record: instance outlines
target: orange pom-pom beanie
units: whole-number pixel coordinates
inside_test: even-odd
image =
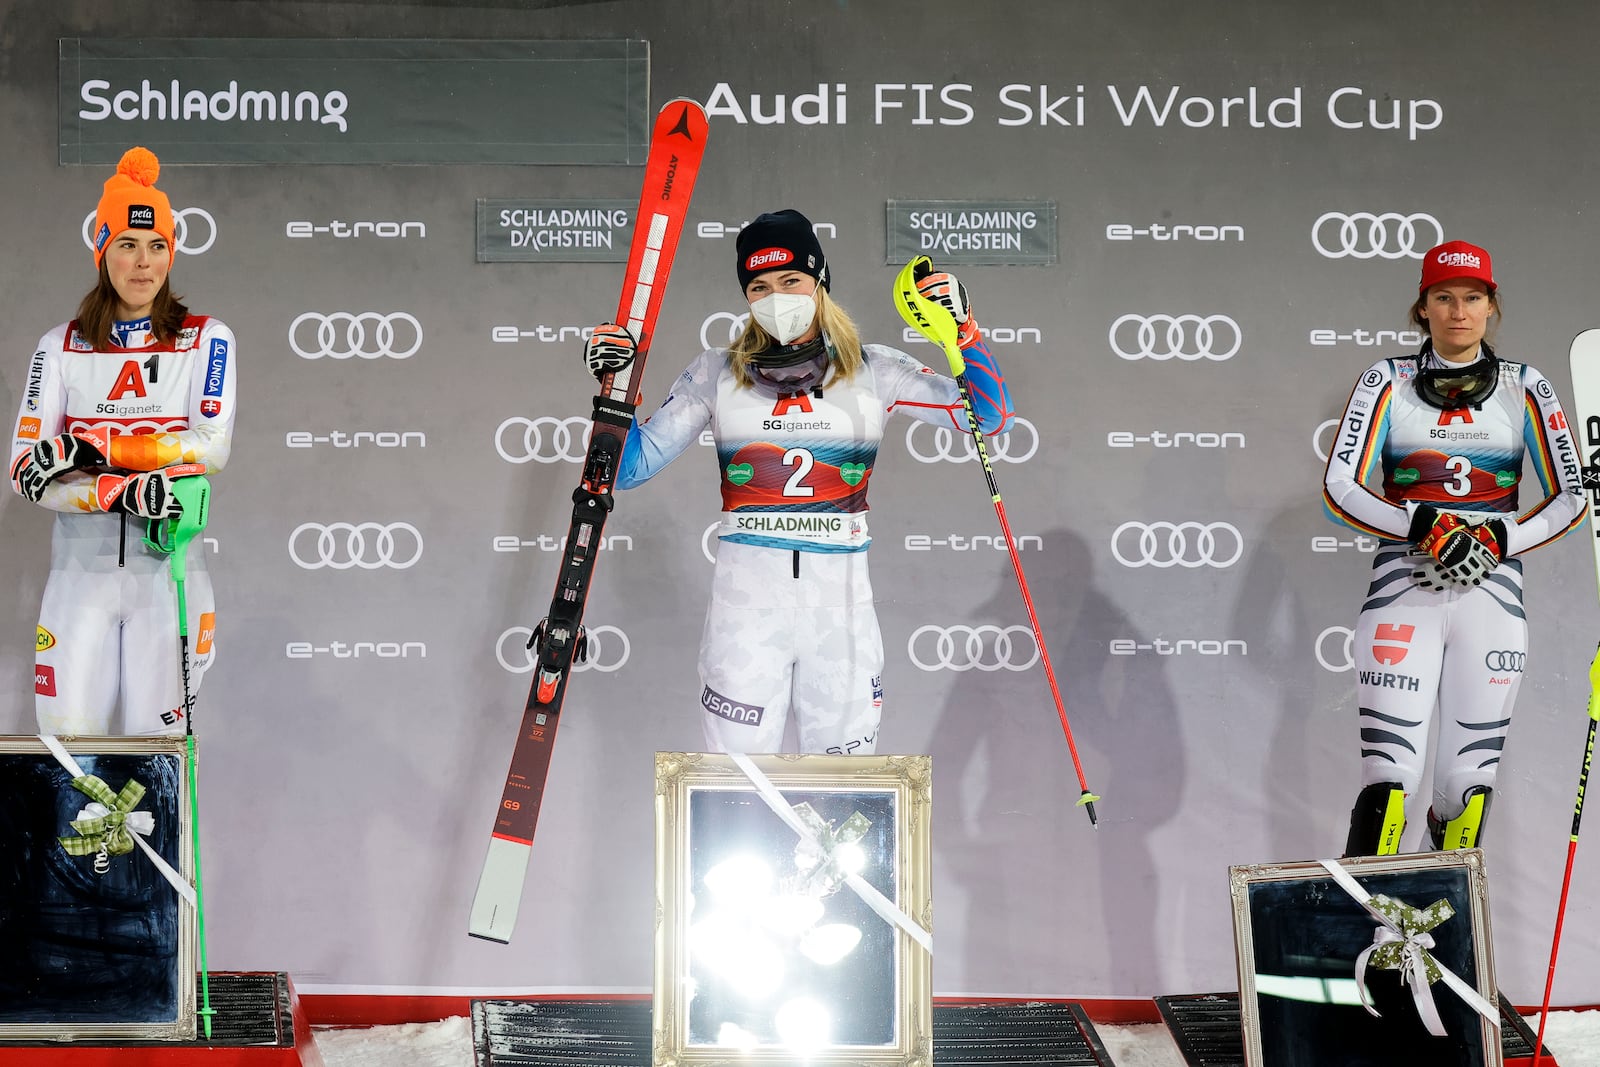
[[[151,230],[167,240],[170,268],[174,251],[174,217],[167,196],[153,186],[161,170],[157,157],[148,149],[135,146],[123,154],[115,174],[104,183],[104,190],[96,211],[93,246],[97,268],[111,240],[126,230]]]

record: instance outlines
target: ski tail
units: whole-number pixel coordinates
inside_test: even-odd
[[[571,666],[584,658],[583,614],[604,525],[614,503],[612,491],[626,437],[639,398],[644,364],[703,156],[708,126],[704,110],[694,101],[676,98],[661,109],[654,124],[617,318],[633,332],[639,348],[631,366],[605,376],[594,399],[590,437],[550,609],[534,631],[528,647],[537,651],[534,670],[494,827],[469,917],[469,935],[508,944],[517,918]]]

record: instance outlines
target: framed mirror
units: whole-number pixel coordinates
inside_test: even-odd
[[[74,785],[74,776],[37,736],[0,736],[0,1041],[195,1038],[197,949],[195,914],[146,852],[126,838],[120,842],[73,828],[95,799]],[[185,744],[180,737],[63,737],[58,743],[78,769],[104,783],[103,797],[124,809],[125,825],[172,870],[172,876],[193,885]]]
[[[657,1065],[776,1064],[803,1060],[814,1067],[931,1065],[931,759],[925,756],[729,755],[658,752],[656,766],[656,940],[653,1014],[654,1058]]]
[[[1232,867],[1231,879],[1245,1062],[1252,1067],[1502,1067],[1502,1051],[1482,851],[1472,850],[1339,860],[1338,867],[1363,891],[1415,909],[1404,922],[1426,935],[1427,953],[1486,1003],[1487,1018],[1442,980],[1423,981],[1445,1034],[1437,1036],[1426,1029],[1424,1005],[1389,959],[1399,963],[1397,947],[1366,958],[1362,983],[1378,1017],[1365,1008],[1357,980],[1358,959],[1377,939],[1382,925],[1320,861]]]

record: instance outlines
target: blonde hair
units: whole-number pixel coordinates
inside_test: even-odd
[[[829,372],[824,385],[840,379],[851,380],[864,365],[859,331],[846,311],[829,297],[827,290],[819,285],[813,294],[817,305],[817,321],[830,348]],[[729,347],[730,363],[737,382],[741,387],[750,387],[754,381],[751,369],[753,356],[766,350],[776,342],[751,315],[741,335]]]

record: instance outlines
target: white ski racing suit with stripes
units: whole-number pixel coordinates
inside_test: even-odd
[[[956,383],[893,347],[864,345],[864,367],[851,379],[825,380],[821,387],[790,394],[759,380],[748,388],[737,383],[726,349],[707,350],[690,364],[656,413],[630,431],[616,485],[623,490],[642,484],[688,448],[709,425],[715,444],[723,504],[710,601],[699,654],[704,736],[710,751],[780,752],[789,711],[795,714],[799,749],[805,753],[874,754],[883,704],[883,649],[867,567],[867,493],[886,417],[898,411],[964,435],[968,425]],[[1007,389],[981,339],[965,351],[975,410],[985,433],[1002,433],[1011,414]]]
[[[1527,631],[1520,556],[1564,536],[1583,521],[1585,504],[1580,485],[1578,452],[1559,400],[1547,379],[1531,366],[1502,360],[1495,389],[1480,407],[1448,411],[1428,405],[1418,394],[1418,358],[1383,359],[1361,374],[1340,421],[1326,467],[1324,501],[1329,518],[1381,540],[1351,646],[1359,703],[1363,785],[1395,781],[1411,796],[1421,786],[1430,725],[1439,709],[1438,748],[1434,759],[1433,812],[1444,821],[1462,813],[1473,786],[1492,787],[1526,663]],[[1412,516],[1420,503],[1472,519],[1499,518],[1506,526],[1505,557],[1496,569],[1476,587],[1423,588],[1413,575],[1432,562],[1407,542]],[[1529,460],[1540,489],[1538,498],[1519,512],[1524,460]]]
[[[39,730],[52,734],[182,735],[182,681],[175,587],[167,556],[146,547],[147,519],[105,510],[96,493],[97,471],[73,471],[50,482],[38,504],[55,512],[50,569],[42,600],[36,638],[35,699]],[[233,332],[217,319],[190,315],[173,342],[156,342],[148,319],[114,324],[112,348],[96,352],[69,322],[43,335],[32,357],[14,430],[11,467],[40,440],[84,429],[143,437],[115,447],[136,459],[137,466],[105,469],[117,474],[199,462],[212,474],[226,464],[235,412],[236,354]],[[202,539],[190,545],[185,566],[191,697],[214,658],[215,610]]]

